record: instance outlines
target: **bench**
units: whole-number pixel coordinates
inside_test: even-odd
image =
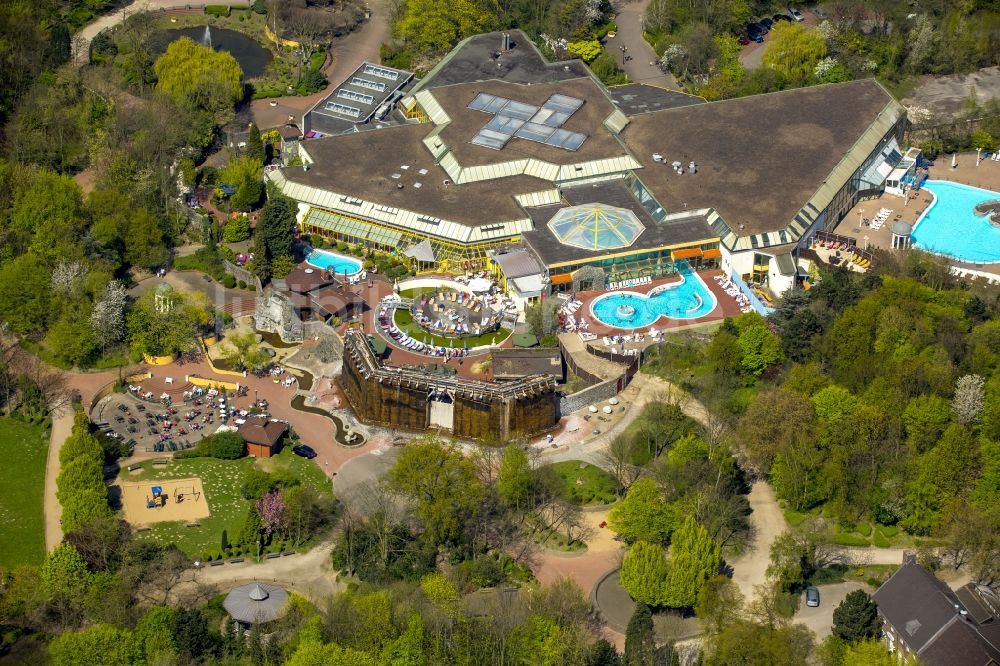
[[[146,526],[143,526],[135,528],[135,531],[140,532],[150,531],[152,527]]]
[[[282,556],[289,556],[297,554],[297,551],[291,550],[286,550],[281,553]]]
[[[135,463],[127,466],[127,471],[131,472],[142,468],[142,464],[140,463]]]
[[[243,563],[244,562],[244,558],[240,557],[236,557],[229,560],[227,561],[231,564]]]
[[[275,559],[281,557],[280,553],[270,553],[266,555],[265,554],[265,559]]]
[[[192,528],[200,528],[201,524],[197,522],[193,523],[189,523],[185,524],[185,527]]]
[[[221,560],[214,560],[210,562],[209,561],[209,566],[222,566],[225,562]]]
[[[152,465],[157,466],[164,466],[168,464],[169,460],[165,458],[159,458],[157,459],[153,459],[152,461]]]

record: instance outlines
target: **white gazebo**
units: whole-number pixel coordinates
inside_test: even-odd
[[[280,586],[256,582],[235,588],[227,596],[223,605],[226,610],[234,620],[245,626],[270,622],[276,619],[281,615],[289,594]]]
[[[905,249],[910,247],[911,243],[912,226],[908,223],[902,221],[898,221],[891,227],[891,245],[892,249]]]

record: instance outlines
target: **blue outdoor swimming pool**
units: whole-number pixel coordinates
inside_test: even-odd
[[[651,325],[661,317],[684,320],[704,317],[716,308],[716,298],[702,280],[686,262],[679,262],[678,267],[682,282],[654,288],[646,295],[633,292],[618,292],[600,296],[592,302],[590,307],[592,316],[607,325],[624,329],[634,329]]]
[[[928,180],[923,186],[934,194],[935,200],[922,219],[918,222],[911,235],[913,246],[935,253],[974,263],[1000,263],[1000,229],[990,223],[989,216],[977,216],[973,211],[974,206],[985,201],[1000,200],[1000,193],[948,181]]]
[[[311,265],[323,269],[328,269],[339,275],[352,275],[361,271],[363,265],[359,260],[324,250],[315,249],[306,257],[306,261]]]

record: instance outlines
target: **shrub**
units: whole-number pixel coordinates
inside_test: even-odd
[[[231,289],[235,287],[237,283],[236,279],[233,275],[226,273],[222,279],[222,282],[225,287]]]
[[[872,528],[871,523],[863,522],[858,524],[854,531],[858,532],[860,534],[865,537],[871,536]]]
[[[874,546],[881,548],[888,548],[891,544],[889,540],[885,537],[881,531],[877,530],[876,529],[872,537],[872,542]]]
[[[246,455],[246,447],[243,439],[238,432],[230,431],[218,433],[206,439],[208,443],[207,448],[208,456],[221,459],[237,459]]]
[[[874,588],[879,588],[884,581],[876,577],[870,577],[865,580],[867,584]]]
[[[241,279],[237,283],[238,288],[241,289],[246,289],[247,285],[245,281]]]
[[[836,544],[844,546],[855,547],[865,547],[870,545],[867,539],[855,533],[839,533],[835,535],[834,540]]]
[[[899,529],[897,526],[884,525],[880,525],[877,529],[884,537],[890,538],[894,536],[898,533]]]
[[[204,9],[204,13],[208,15],[215,16],[229,16],[230,12],[229,6],[225,5],[206,5]]]

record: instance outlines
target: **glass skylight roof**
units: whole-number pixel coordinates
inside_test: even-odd
[[[548,223],[549,229],[561,243],[589,250],[607,250],[631,246],[645,228],[635,214],[626,209],[595,203],[570,207],[559,211]]]
[[[560,128],[583,104],[583,100],[555,93],[540,107],[481,92],[469,104],[467,108],[495,115],[471,140],[472,144],[499,150],[512,138],[516,137],[572,151],[578,150],[588,136]]]

